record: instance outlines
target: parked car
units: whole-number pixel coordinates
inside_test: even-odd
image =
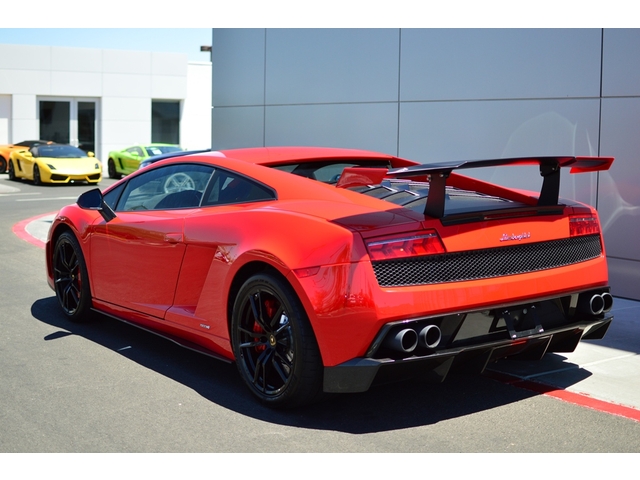
[[[179,152],[183,149],[178,145],[169,144],[153,143],[154,144],[132,146],[119,151],[113,151],[109,152],[108,167],[109,178],[118,179],[139,169],[140,164],[143,160],[167,153],[174,152]]]
[[[54,143],[46,140],[26,140],[15,144],[4,145],[0,145],[0,173],[5,173],[7,170],[8,163],[10,156],[13,151],[22,150],[27,150],[31,147],[38,144]]]
[[[155,163],[168,158],[173,158],[178,156],[182,156],[188,154],[195,154],[200,153],[211,152],[211,149],[203,149],[199,150],[193,150],[185,151],[171,152],[159,155],[153,157],[149,157],[145,160],[141,161],[138,169],[142,169],[147,167]]]
[[[296,147],[273,147],[209,152],[166,159],[134,173],[102,191],[95,189],[82,194],[76,204],[64,207],[53,220],[46,246],[47,278],[65,315],[72,321],[87,321],[92,309],[163,336],[192,349],[236,363],[240,376],[257,399],[273,407],[290,407],[311,402],[323,392],[364,392],[375,384],[416,376],[438,382],[458,367],[481,373],[489,363],[504,357],[539,359],[547,352],[572,352],[581,339],[602,339],[611,321],[612,304],[603,239],[597,212],[593,207],[559,197],[560,171],[567,166],[573,174],[609,169],[613,157],[542,157],[422,164],[385,154],[357,150]],[[467,177],[458,172],[479,167],[515,168],[522,165],[537,165],[543,178],[541,192],[524,192]]]
[[[62,144],[38,144],[33,146],[28,150],[17,150],[11,153],[8,168],[9,179],[16,181],[23,179],[31,180],[34,184],[39,185],[43,183],[67,183],[86,182],[92,184],[98,184],[102,178],[102,171],[101,162],[94,156],[93,152],[85,152],[74,146]]]

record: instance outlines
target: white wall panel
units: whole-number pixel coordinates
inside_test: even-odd
[[[102,122],[102,141],[104,146],[103,151],[108,151],[114,149],[113,146],[118,146],[117,150],[135,144],[142,144],[151,142],[151,127],[150,122],[142,121],[118,121],[110,120]]]
[[[109,121],[115,120],[126,121],[142,121],[151,122],[151,99],[147,97],[140,98],[118,97],[106,97],[102,99],[102,121]]]
[[[83,48],[57,47],[51,47],[51,70],[69,72],[102,73],[102,50]]]
[[[402,29],[401,100],[434,100],[551,98],[599,96],[600,81],[601,43],[601,29]]]
[[[169,75],[186,77],[188,68],[188,54],[174,53],[152,52],[151,55],[151,75]]]
[[[182,107],[182,119],[180,125],[180,135],[181,147],[189,149],[204,149],[211,148],[212,102],[212,91],[211,87],[212,75],[211,63],[207,62],[200,64],[188,64],[187,94]]]
[[[69,96],[86,96],[97,97],[101,96],[103,91],[102,84],[103,77],[101,73],[89,72],[79,72],[51,71],[51,82],[50,95]]]
[[[103,76],[103,96],[128,97],[151,97],[151,76],[139,74],[117,74],[105,73]]]
[[[18,70],[0,69],[0,91],[15,94],[36,94],[49,95],[51,90],[51,71],[23,70]],[[0,67],[2,67],[3,63],[0,63]]]
[[[16,143],[25,140],[34,140],[38,139],[39,135],[39,127],[36,119],[34,118],[32,119],[13,119],[12,124],[12,143]]]
[[[0,68],[4,69],[19,70],[49,70],[51,67],[51,47],[43,46],[19,45],[3,45],[0,45]]]
[[[0,95],[0,144],[7,144],[11,143],[10,129],[11,113],[11,95]]]
[[[150,52],[107,50],[103,50],[103,72],[108,73],[132,74],[151,75],[151,59],[152,57]]]
[[[181,76],[154,75],[150,77],[151,83],[151,87],[150,94],[153,99],[184,99],[187,95],[187,76]]]
[[[12,97],[12,115],[13,119],[26,120],[35,120],[37,117],[37,110],[38,106],[37,102],[36,95],[32,95],[14,94]]]

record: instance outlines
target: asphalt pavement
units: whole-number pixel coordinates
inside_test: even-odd
[[[640,302],[614,296],[613,316],[614,320],[604,339],[596,341],[583,341],[573,353],[546,355],[541,362],[501,361],[491,367],[488,375],[512,385],[554,397],[566,402],[640,421]],[[25,240],[43,248],[54,213],[23,220],[14,226],[14,233]],[[10,193],[11,186],[0,185],[0,193]]]

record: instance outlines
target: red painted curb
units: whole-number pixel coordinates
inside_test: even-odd
[[[633,408],[593,398],[587,394],[571,392],[560,388],[545,384],[522,379],[511,375],[498,372],[485,372],[486,376],[500,382],[548,396],[573,404],[592,409],[597,411],[619,416],[640,422],[640,410]]]
[[[52,215],[54,215],[58,212],[52,212],[47,214],[41,215],[34,217],[21,221],[13,226],[12,231],[20,238],[40,248],[45,249],[45,243],[29,234],[26,230],[27,225],[33,222]]]

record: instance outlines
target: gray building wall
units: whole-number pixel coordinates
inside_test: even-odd
[[[601,215],[614,294],[640,300],[640,159],[640,30],[603,29],[213,29],[212,145],[214,149],[276,145],[312,145],[371,149],[423,162],[535,155],[600,155],[617,157],[609,172],[575,175],[563,174],[561,195],[595,205]],[[538,189],[541,181],[536,169],[525,172],[504,168],[477,172],[479,177],[512,186]]]

